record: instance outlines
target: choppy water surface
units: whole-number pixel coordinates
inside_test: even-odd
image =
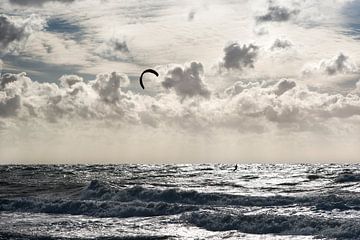
[[[231,165],[65,165],[0,166],[0,239],[192,239],[360,239],[360,165],[276,165],[254,164],[240,166],[235,173]]]

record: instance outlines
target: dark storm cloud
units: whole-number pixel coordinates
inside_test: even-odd
[[[210,96],[210,92],[207,88],[203,81],[203,74],[204,70],[202,64],[197,62],[191,62],[191,63],[184,66],[185,67],[178,66],[171,69],[167,72],[167,75],[162,83],[162,86],[167,89],[174,89],[177,94],[183,98],[188,97],[201,96],[206,98]]]
[[[261,23],[262,22],[282,22],[289,21],[291,17],[297,15],[299,12],[299,10],[292,10],[284,7],[278,6],[269,6],[266,13],[264,15],[258,16],[256,18],[257,22]]]
[[[51,2],[69,3],[74,2],[74,0],[9,0],[10,3],[13,4],[25,6],[40,6],[44,4],[44,3]]]
[[[246,45],[246,44],[242,45],[242,46],[238,43],[232,43],[224,48],[225,55],[221,64],[220,65],[225,68],[228,69],[236,69],[241,70],[245,67],[249,67],[252,68],[254,67],[254,63],[258,55],[258,53],[259,47],[253,44]]]

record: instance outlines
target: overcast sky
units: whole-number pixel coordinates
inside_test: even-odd
[[[0,163],[108,163],[177,163],[218,162],[222,163],[263,162],[360,162],[360,0],[219,0],[205,1],[145,0],[141,1],[81,0],[2,0],[0,6]],[[142,71],[148,68],[156,69],[160,74],[158,78],[149,74],[144,79],[145,91],[140,87],[138,79]]]

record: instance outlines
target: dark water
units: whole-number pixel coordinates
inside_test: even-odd
[[[251,165],[239,165],[239,170],[233,173],[231,165],[57,165],[0,166],[0,239],[187,239],[360,239],[360,165],[276,165],[255,164]]]

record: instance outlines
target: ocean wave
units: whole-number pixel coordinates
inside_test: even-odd
[[[217,205],[221,206],[226,205],[257,206],[289,205],[293,204],[296,199],[297,198],[284,196],[272,196],[268,197],[254,196],[247,196],[235,195],[220,193],[207,193],[199,192],[194,190],[186,191],[175,188],[160,189],[150,188],[145,188],[141,186],[136,186],[123,189],[115,189],[97,180],[93,180],[90,184],[85,187],[80,193],[80,198],[88,200],[107,200],[123,202],[129,202],[138,200],[148,202],[157,202],[178,203],[196,205]]]
[[[236,230],[244,233],[257,234],[297,235],[308,235],[320,237],[342,239],[359,239],[360,233],[360,225],[359,221],[320,218],[316,218],[307,216],[292,215],[292,216],[266,214],[253,215],[235,214],[227,214],[215,212],[191,212],[193,213],[183,214],[182,219],[189,223],[210,231],[225,231]]]
[[[285,196],[281,195],[269,196],[260,196],[234,195],[215,192],[210,192],[186,191],[174,188],[163,189],[151,188],[147,188],[139,186],[118,189],[102,182],[97,180],[93,180],[87,185],[81,189],[66,195],[61,196],[57,193],[51,196],[48,195],[35,197],[14,197],[0,198],[0,211],[36,212],[43,213],[60,214],[83,215],[98,217],[117,217],[121,218],[132,217],[141,217],[167,215],[172,215],[202,209],[208,209],[216,207],[227,207],[232,206],[241,207],[272,207],[303,206],[312,208],[315,211],[331,211],[335,209],[342,211],[349,210],[360,210],[360,195],[356,193],[349,193],[343,192],[339,193],[317,194],[301,196]]]
[[[310,174],[305,177],[310,181],[316,180],[324,177],[318,174]]]
[[[319,210],[326,210],[330,211],[334,209],[343,210],[356,210],[360,209],[360,195],[355,193],[340,193],[317,194],[302,196],[285,196],[281,195],[269,196],[259,196],[235,195],[220,193],[206,193],[194,191],[186,191],[174,188],[162,189],[146,188],[138,186],[122,189],[114,189],[99,181],[94,180],[80,192],[80,198],[88,200],[108,200],[120,202],[129,202],[133,201],[150,202],[161,202],[183,204],[209,206],[227,206],[231,205],[253,207],[280,206],[289,206],[293,205],[310,206],[314,207]]]
[[[356,182],[360,182],[360,173],[343,173],[339,175],[335,178],[334,182],[335,181],[337,183],[341,183]]]
[[[34,235],[24,234],[5,232],[0,232],[0,240],[10,240],[14,239],[19,240],[92,240],[95,238],[68,238],[70,237],[48,236]],[[162,240],[167,239],[170,237],[168,236],[144,236],[140,235],[138,236],[129,236],[109,237],[98,237],[95,239],[100,240]]]
[[[132,217],[144,217],[164,215],[172,215],[182,213],[188,211],[193,211],[198,209],[198,207],[175,204],[170,204],[162,202],[154,203],[136,202],[138,201],[124,203],[108,201],[60,200],[62,199],[53,200],[33,198],[18,198],[16,199],[0,199],[0,211],[7,211],[30,212],[40,213],[59,214],[84,215],[98,217],[117,217],[121,218]]]

